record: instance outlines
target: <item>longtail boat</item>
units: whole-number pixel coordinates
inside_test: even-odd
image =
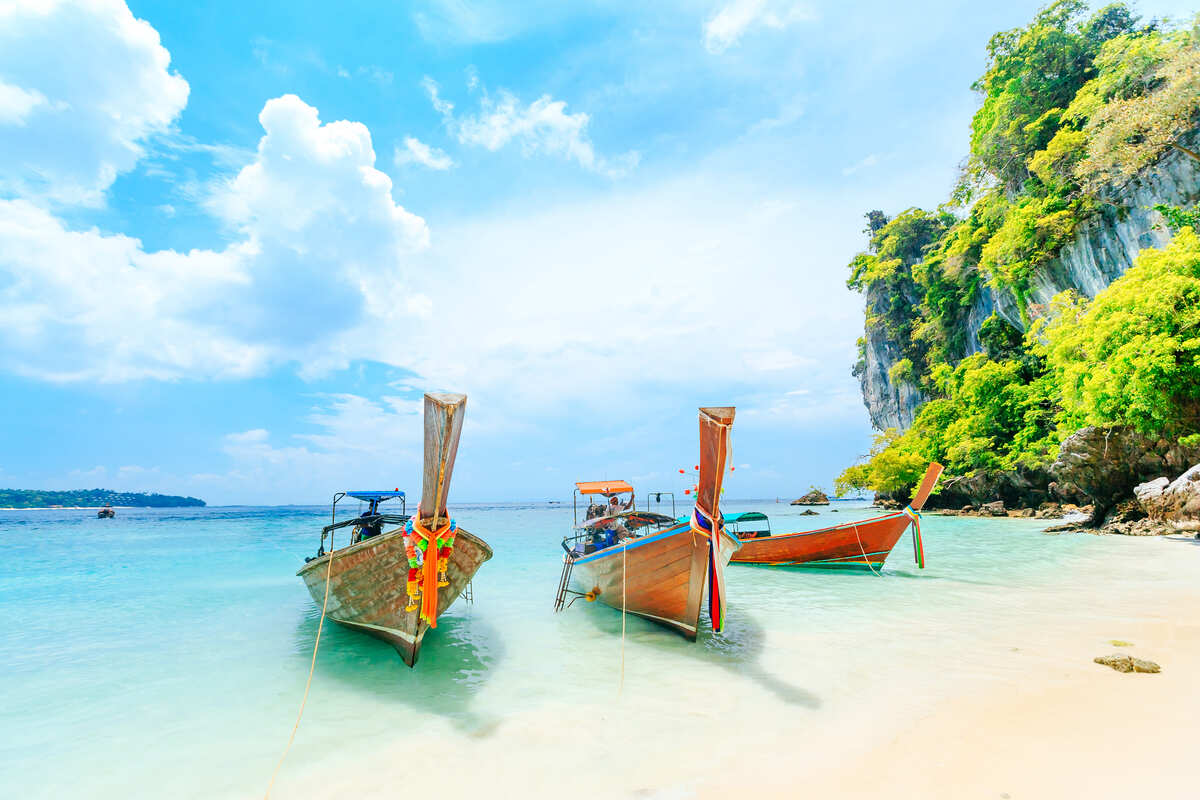
[[[918,513],[933,489],[943,469],[941,464],[931,463],[910,504],[903,510],[864,520],[803,532],[772,534],[769,528],[761,530],[762,514],[739,515],[738,519],[731,518],[726,522],[735,531],[742,545],[732,557],[733,563],[824,568],[867,568],[878,572],[904,532],[912,525],[914,557],[919,567],[924,568],[925,560]],[[753,523],[753,530],[742,529],[746,522]]]
[[[376,636],[392,644],[409,667],[415,666],[424,637],[430,628],[436,628],[438,617],[466,592],[475,573],[494,553],[484,541],[460,527],[447,516],[446,500],[465,412],[466,396],[458,394],[426,394],[424,400],[424,465],[421,501],[416,516],[379,514],[379,504],[389,497],[403,498],[403,492],[342,492],[334,497],[334,521],[322,530],[319,551],[297,573],[304,581],[314,601],[324,608],[328,617],[345,626]],[[347,494],[371,503],[366,514],[336,523],[336,503]],[[332,542],[336,532],[354,526],[346,544],[335,549]],[[324,550],[327,535],[330,539],[330,551]]]
[[[695,641],[706,585],[713,631],[722,631],[725,618],[725,567],[739,542],[725,531],[718,505],[729,448],[729,437],[736,409],[729,407],[700,408],[700,463],[695,505],[689,520],[681,522],[670,516],[637,510],[632,486],[623,481],[578,482],[577,496],[605,495],[610,501],[580,522],[577,515],[575,532],[563,540],[564,564],[555,603],[556,612],[582,597],[662,624]]]

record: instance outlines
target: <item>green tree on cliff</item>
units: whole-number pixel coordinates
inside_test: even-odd
[[[984,97],[972,124],[971,153],[954,201],[961,215],[912,208],[890,220],[882,211],[868,214],[869,248],[853,259],[848,285],[868,293],[867,338],[882,331],[898,351],[888,379],[916,385],[928,399],[908,431],[881,434],[867,460],[839,478],[839,488],[903,491],[916,483],[927,460],[941,460],[951,472],[1047,465],[1063,436],[1083,424],[1129,424],[1147,433],[1178,435],[1200,432],[1200,381],[1195,374],[1200,320],[1192,320],[1200,300],[1194,286],[1194,233],[1183,231],[1166,251],[1145,251],[1135,268],[1092,302],[1059,297],[1051,308],[1031,306],[1028,298],[1038,272],[1052,264],[1086,218],[1111,206],[1110,189],[1172,150],[1197,159],[1192,133],[1200,122],[1200,30],[1168,30],[1155,23],[1141,26],[1125,5],[1110,5],[1090,16],[1080,0],[1060,0],[1040,12],[1028,26],[997,34],[988,45],[988,68],[974,86]],[[1005,313],[968,323],[985,283]],[[1171,230],[1194,226],[1196,210],[1160,207]],[[861,356],[855,374],[863,374],[867,365]],[[1154,318],[1153,308],[1176,309]]]
[[[1066,426],[1126,424],[1146,434],[1176,437],[1200,433],[1200,236],[1186,227],[1164,249],[1147,249],[1140,254],[1136,265],[1090,301],[1060,295],[1056,312],[1044,329],[1045,344],[1039,346],[1061,391],[1062,421]]]

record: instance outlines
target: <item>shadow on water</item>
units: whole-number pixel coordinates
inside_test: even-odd
[[[474,696],[494,673],[504,654],[503,642],[494,627],[469,612],[441,617],[437,628],[425,634],[418,662],[414,668],[407,667],[391,645],[364,633],[344,627],[327,619],[323,632],[315,671],[319,677],[333,679],[353,692],[370,695],[372,700],[404,706],[443,717],[468,734],[480,738],[493,735],[500,721],[477,713],[471,707]],[[319,610],[314,610],[298,624],[295,633],[295,658],[306,666],[315,640],[319,619]]]
[[[760,663],[766,636],[762,625],[750,614],[732,604],[728,609],[728,619],[723,632],[719,634],[712,633],[710,620],[706,612],[701,615],[701,632],[696,643],[698,652],[706,659],[734,671],[740,676],[749,678],[777,696],[781,701],[815,710],[821,706],[821,699],[812,692],[789,682],[762,667]]]
[[[664,653],[697,659],[728,669],[741,678],[748,678],[768,690],[785,703],[816,709],[821,706],[821,698],[805,688],[790,683],[762,667],[760,661],[765,646],[766,632],[754,617],[731,605],[728,611],[729,618],[722,634],[713,634],[707,611],[702,612],[700,620],[700,635],[693,643],[677,633],[658,624],[631,614],[626,618],[627,636],[635,636],[639,644]],[[583,617],[598,630],[621,636],[621,611],[598,603],[570,610]]]

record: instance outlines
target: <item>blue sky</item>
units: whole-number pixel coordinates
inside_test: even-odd
[[[311,503],[350,485],[419,488],[419,397],[424,390],[463,390],[471,396],[453,498],[468,501],[565,497],[575,479],[630,478],[646,489],[681,488],[677,469],[695,461],[698,404],[737,404],[732,497],[791,496],[831,478],[870,446],[871,430],[850,369],[862,323],[861,299],[844,288],[845,265],[862,244],[862,212],[941,203],[962,159],[989,35],[1029,21],[1037,2],[805,3],[758,0],[633,4],[614,2],[206,3],[0,1],[0,414],[0,486],[61,488],[100,487],[195,494],[213,503]],[[1138,6],[1145,16],[1189,16],[1188,5],[1165,0]]]

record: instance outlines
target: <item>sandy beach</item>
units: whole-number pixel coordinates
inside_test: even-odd
[[[815,776],[809,787],[817,797],[1025,798],[1060,798],[1195,797],[1200,790],[1193,749],[1200,722],[1200,585],[1196,590],[1163,598],[1162,607],[1130,609],[1132,619],[1095,619],[1071,632],[1026,631],[1021,647],[1013,646],[1012,661],[1029,661],[1029,669],[1007,680],[994,680],[966,691],[951,692],[910,724],[893,725],[888,741]],[[1154,661],[1163,667],[1160,674],[1124,674],[1092,662],[1094,657],[1119,652]],[[1132,642],[1132,647],[1113,647],[1112,639]],[[777,796],[791,796],[791,790],[776,786]],[[1121,586],[1102,588],[1121,597]]]

